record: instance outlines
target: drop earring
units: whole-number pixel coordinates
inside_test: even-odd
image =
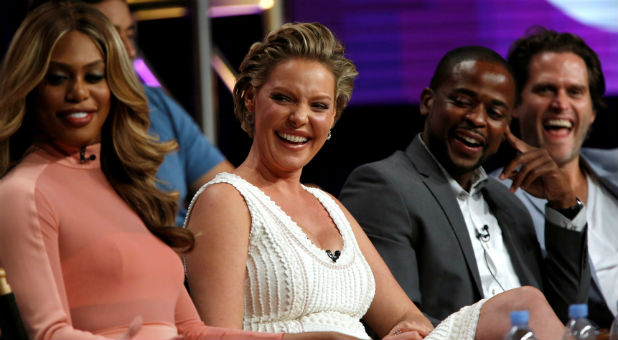
[[[247,124],[252,125],[254,122],[255,116],[254,112],[247,112],[245,116],[245,121]]]
[[[326,140],[330,140],[332,136],[331,130],[330,129],[327,137]]]

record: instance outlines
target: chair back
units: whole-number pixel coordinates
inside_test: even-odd
[[[0,266],[0,340],[7,340],[11,339],[22,340],[27,340],[28,338],[22,322],[12,290],[6,278],[6,271]]]

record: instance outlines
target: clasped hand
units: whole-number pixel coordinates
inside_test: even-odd
[[[414,321],[402,321],[395,325],[391,330],[382,340],[395,340],[399,339],[412,340],[417,340],[424,339],[432,330],[432,329],[418,322]]]

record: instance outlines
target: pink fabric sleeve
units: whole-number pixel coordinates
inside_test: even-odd
[[[72,326],[62,275],[58,245],[58,225],[54,211],[43,195],[37,191],[34,183],[25,176],[22,181],[15,178],[11,181],[5,181],[0,187],[0,244],[0,265],[4,267],[7,273],[7,279],[15,294],[20,314],[29,337],[36,339],[106,339],[91,333],[75,330]]]
[[[263,333],[215,327],[206,326],[200,319],[196,309],[187,292],[184,288],[179,297],[176,309],[176,325],[180,334],[184,336],[186,340],[197,339],[213,340],[240,339],[254,340],[277,339],[282,339],[284,333]]]

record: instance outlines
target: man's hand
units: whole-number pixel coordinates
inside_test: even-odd
[[[549,206],[555,209],[564,209],[572,206],[576,204],[576,196],[569,183],[566,176],[560,169],[556,163],[550,156],[547,150],[531,146],[526,143],[512,134],[507,126],[506,135],[506,139],[519,153],[504,169],[500,175],[500,179],[510,178],[513,182],[509,191],[515,192],[519,187],[535,197],[547,199]]]

